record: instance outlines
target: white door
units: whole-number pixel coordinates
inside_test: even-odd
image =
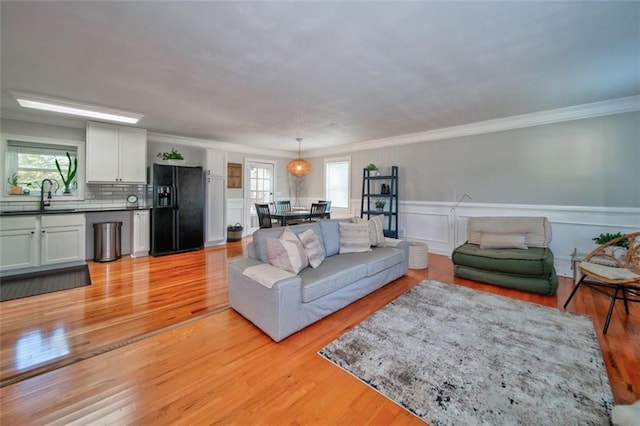
[[[146,183],[146,157],[147,153],[146,149],[147,145],[146,134],[146,130],[135,128],[129,128],[121,126],[119,129],[119,181],[130,183]]]
[[[246,171],[245,182],[248,182],[245,193],[246,211],[248,216],[246,221],[248,230],[247,235],[252,234],[255,230],[259,228],[258,220],[255,208],[255,203],[272,203],[274,199],[275,183],[275,162],[256,160],[247,160],[245,168]]]

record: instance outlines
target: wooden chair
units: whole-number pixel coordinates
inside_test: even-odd
[[[260,204],[256,203],[255,208],[258,216],[259,226],[261,228],[272,228],[272,224],[271,215],[269,208],[269,204]]]
[[[326,212],[325,218],[331,219],[330,218],[331,206],[332,202],[328,200],[318,200],[318,203],[322,203],[326,204],[326,205],[325,214]]]
[[[284,200],[280,201],[275,201],[274,207],[276,212],[279,213],[283,213],[290,212],[292,211],[291,204],[290,200]],[[294,225],[299,223],[299,222],[291,220],[287,220],[287,225]]]
[[[628,302],[640,302],[640,231],[616,238],[597,248],[587,255],[580,265],[582,275],[569,297],[564,305],[565,310],[579,288],[583,286],[589,287],[610,297],[611,302],[605,322],[603,334],[607,333],[611,317],[616,301],[620,299],[624,300],[625,312],[629,314]],[[596,281],[585,282],[586,277],[591,278]]]
[[[312,203],[311,205],[309,221],[315,221],[323,217],[324,216],[318,216],[324,214],[326,210],[327,204],[325,203]]]

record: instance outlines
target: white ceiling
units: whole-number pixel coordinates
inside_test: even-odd
[[[3,0],[0,4],[2,117],[52,119],[53,113],[31,112],[20,108],[7,91],[19,90],[144,113],[139,126],[155,132],[277,149],[297,150],[296,136],[304,138],[303,150],[360,142],[640,94],[640,2],[345,2],[148,2],[40,2]]]

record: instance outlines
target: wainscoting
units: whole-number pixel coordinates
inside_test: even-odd
[[[552,224],[552,240],[551,247],[555,256],[555,264],[558,275],[572,278],[571,256],[575,248],[580,253],[589,253],[595,246],[591,239],[603,232],[620,232],[625,233],[640,230],[640,208],[615,208],[572,206],[527,205],[505,204],[462,203],[454,210],[451,202],[438,202],[400,201],[399,206],[399,234],[401,238],[427,243],[430,252],[449,256],[454,248],[466,241],[467,218],[479,216],[546,216]],[[229,223],[243,222],[243,199],[229,199],[227,206],[227,215]],[[335,209],[331,212],[333,218],[360,216],[360,199],[352,199],[350,211]],[[300,203],[311,202],[319,198],[302,199]]]
[[[466,241],[467,218],[479,216],[546,216],[552,224],[552,239],[551,248],[554,253],[557,273],[561,276],[572,277],[571,256],[575,248],[580,253],[589,253],[595,246],[591,239],[603,232],[619,232],[626,233],[640,229],[640,208],[614,208],[594,207],[468,203],[462,203],[453,211],[451,203],[406,201],[399,204],[399,234],[401,238],[423,242],[429,245],[430,252],[449,256],[454,248]],[[352,199],[351,210],[355,215],[359,215],[361,201]]]

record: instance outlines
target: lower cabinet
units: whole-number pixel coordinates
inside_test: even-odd
[[[50,215],[10,217],[3,218],[0,222],[0,271],[4,271],[34,267],[47,266],[68,263],[83,263],[85,254],[85,214],[62,215],[52,214]]]
[[[50,265],[62,263],[84,261],[85,251],[85,217],[82,213],[72,215],[47,215],[41,216],[41,239],[40,243],[41,255],[41,265]]]
[[[131,257],[143,257],[149,255],[150,247],[150,210],[133,211],[132,239],[131,237]]]
[[[19,217],[8,217],[0,219],[0,271],[10,270],[24,268],[39,266],[39,236],[36,232],[38,231],[38,220],[36,216],[21,216]]]

